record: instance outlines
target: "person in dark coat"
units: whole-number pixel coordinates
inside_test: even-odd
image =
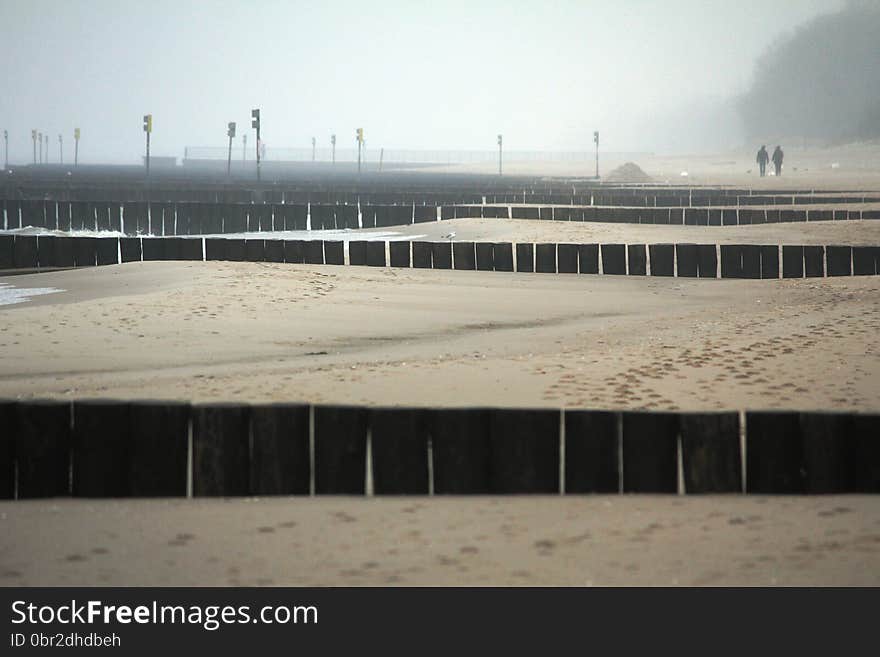
[[[775,174],[777,177],[781,175],[782,166],[784,157],[784,154],[780,146],[777,145],[772,156],[772,160],[774,164],[775,168]]]
[[[770,159],[770,157],[766,150],[766,146],[763,144],[757,154],[756,161],[758,163],[761,177],[764,177],[766,173],[766,166]]]

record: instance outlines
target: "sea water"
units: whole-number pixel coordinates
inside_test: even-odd
[[[0,306],[9,305],[26,302],[31,297],[60,292],[65,291],[60,289],[48,287],[44,288],[20,288],[16,287],[10,283],[0,282]]]

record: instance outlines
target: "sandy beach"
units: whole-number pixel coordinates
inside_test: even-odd
[[[782,176],[759,177],[755,157],[759,144],[754,145],[754,150],[742,148],[713,154],[636,152],[630,153],[600,152],[599,177],[605,180],[617,168],[629,162],[636,163],[654,183],[673,185],[721,185],[752,188],[756,190],[805,189],[852,191],[880,189],[880,172],[878,168],[878,146],[868,142],[839,146],[819,147],[801,144],[782,144],[786,154]],[[504,172],[508,175],[568,176],[590,178],[596,174],[595,160],[585,153],[583,159],[576,161],[527,161],[508,158],[504,163]],[[491,174],[497,172],[497,161],[476,163],[437,165],[428,170],[444,173],[468,173]]]
[[[0,308],[0,398],[137,398],[254,402],[289,401],[408,406],[515,406],[611,409],[833,409],[876,412],[880,404],[880,277],[767,280],[732,280],[476,272],[224,262],[148,262],[5,277],[8,286],[62,290]],[[0,503],[0,585],[807,585],[876,585],[880,566],[880,504],[874,497],[626,496],[469,498],[282,498],[219,500],[49,500]],[[434,240],[454,229],[459,240],[636,243],[879,244],[880,221],[852,221],[717,228],[482,219],[463,219],[393,229],[395,236]]]
[[[337,402],[392,405],[477,405],[615,408],[723,409],[770,408],[873,410],[880,398],[880,356],[874,338],[880,328],[880,281],[875,277],[757,281],[427,271],[254,263],[142,263],[14,277],[14,284],[56,287],[66,290],[0,309],[0,395],[7,397],[100,397],[214,400]]]
[[[0,515],[0,595],[10,597],[9,646],[116,647],[122,651],[207,653],[378,648],[384,656],[448,644],[454,653],[485,642],[493,656],[571,645],[709,650],[718,643],[780,644],[793,654],[877,643],[869,634],[880,573],[880,0],[714,2],[416,3],[177,2],[154,5],[21,0],[2,3],[6,76],[0,108]]]
[[[872,496],[764,497],[591,496],[587,497],[427,498],[299,498],[102,501],[55,500],[0,503],[0,585],[269,586],[483,586],[492,585],[519,586],[876,586],[880,581],[880,506]]]
[[[388,230],[413,238],[438,241],[454,230],[456,241],[570,242],[577,243],[691,243],[710,244],[875,245],[880,244],[880,220],[866,220],[783,223],[736,226],[688,226],[587,222],[549,221],[521,219],[466,218],[394,227]],[[370,234],[376,231],[365,230],[347,231],[354,240],[361,233]]]

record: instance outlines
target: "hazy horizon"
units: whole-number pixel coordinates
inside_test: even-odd
[[[0,129],[8,129],[10,163],[32,161],[32,127],[50,136],[50,162],[58,162],[58,134],[64,135],[65,161],[72,161],[74,127],[81,127],[80,161],[135,163],[144,154],[143,114],[153,113],[152,154],[182,157],[186,146],[225,146],[227,121],[237,121],[236,151],[246,131],[251,152],[256,138],[250,126],[250,108],[262,108],[262,137],[269,151],[274,147],[310,148],[312,135],[323,148],[335,132],[340,150],[353,148],[355,127],[364,127],[370,148],[494,150],[496,134],[503,132],[506,150],[591,151],[593,129],[601,132],[603,150],[621,152],[664,150],[682,142],[667,126],[697,108],[718,108],[724,117],[732,100],[748,88],[757,59],[777,40],[816,15],[841,9],[845,0],[745,0],[739,3],[691,0],[604,2],[443,2],[430,7],[410,2],[335,2],[322,6],[293,2],[173,2],[2,0],[0,15],[9,31],[0,46],[6,84],[0,97]],[[736,118],[731,110],[728,128],[706,137],[721,146],[737,137]]]

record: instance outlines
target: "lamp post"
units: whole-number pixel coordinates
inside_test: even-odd
[[[74,166],[76,167],[78,164],[78,145],[80,138],[80,128],[75,128],[74,132],[75,148],[75,157]]]
[[[599,132],[594,130],[595,155],[596,167],[596,171],[595,176],[597,180],[599,177]]]
[[[364,141],[364,137],[363,128],[357,128],[356,135],[357,135],[358,153],[358,173],[361,174],[362,152],[362,148]]]
[[[60,164],[64,165],[63,164],[63,138],[61,134],[58,135],[59,149],[59,158]]]
[[[252,126],[256,131],[256,162],[257,180],[259,181],[261,177],[260,164],[260,151],[261,143],[260,132],[261,128],[260,115],[260,109],[252,109]]]
[[[331,136],[331,156],[332,164],[336,165],[335,164],[335,157],[336,139],[336,135],[334,134],[332,135]]]
[[[228,127],[227,134],[229,139],[228,146],[227,176],[231,178],[231,163],[232,143],[236,133],[236,122],[229,122]]]
[[[503,175],[502,174],[502,151],[503,137],[500,133],[497,137],[497,141],[499,153],[499,176]]]
[[[150,175],[150,140],[152,129],[152,114],[148,114],[143,116],[143,129],[146,135],[146,155],[145,159],[146,175],[148,179]]]
[[[37,164],[37,153],[36,149],[37,133],[36,129],[32,129],[33,154],[33,164]]]
[[[4,169],[8,169],[8,130],[4,129],[5,154],[4,161]]]
[[[40,131],[38,134],[39,146],[39,164],[43,164],[43,135]]]
[[[314,137],[313,136],[311,140],[312,144],[312,162],[314,163],[316,160],[316,138]]]

